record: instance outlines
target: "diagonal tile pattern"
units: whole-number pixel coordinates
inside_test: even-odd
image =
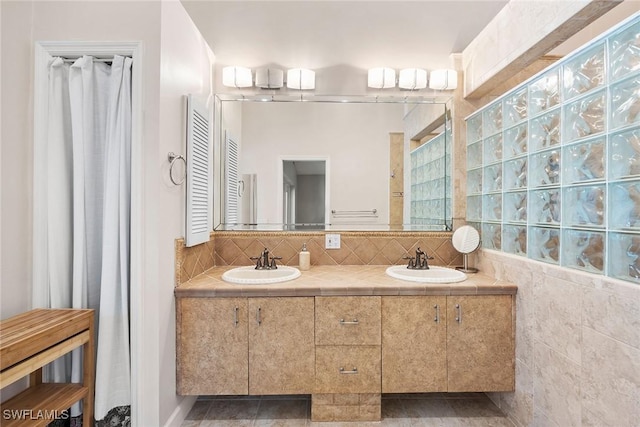
[[[324,233],[269,233],[265,236],[255,233],[220,232],[215,235],[218,250],[215,254],[216,266],[233,265],[249,265],[251,262],[249,258],[257,255],[266,247],[275,255],[283,257],[282,263],[288,265],[297,265],[298,261],[297,255],[304,242],[311,253],[311,265],[375,265],[398,264],[405,262],[402,257],[414,253],[419,246],[434,258],[432,264],[449,266],[462,264],[462,257],[453,248],[450,241],[451,237],[450,233],[413,233],[347,232],[341,233],[341,249],[324,249]]]
[[[183,239],[176,239],[176,286],[187,281],[214,266],[236,266],[249,265],[253,262],[250,258],[260,255],[266,247],[272,255],[282,257],[280,264],[287,265],[298,265],[298,254],[305,243],[311,255],[311,265],[389,265],[406,263],[403,257],[414,254],[419,247],[434,259],[429,262],[434,265],[447,266],[462,265],[462,255],[456,252],[451,243],[451,233],[433,232],[341,232],[341,249],[325,249],[325,232],[225,232],[212,232],[210,242],[190,248],[185,248]]]

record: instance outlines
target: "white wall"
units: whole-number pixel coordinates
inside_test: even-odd
[[[97,41],[141,41],[145,44],[141,66],[148,71],[143,83],[145,118],[143,125],[144,142],[143,157],[149,161],[145,165],[145,205],[147,217],[144,222],[146,236],[153,240],[157,229],[153,227],[153,184],[158,173],[154,173],[153,152],[157,150],[158,116],[160,5],[149,2],[2,2],[2,75],[2,153],[2,194],[3,202],[2,231],[2,308],[1,317],[5,318],[31,308],[32,237],[33,108],[34,42],[40,41],[88,40]],[[141,385],[146,399],[139,407],[151,421],[158,418],[158,389],[152,378],[145,378]],[[144,270],[153,274],[158,264],[153,243],[145,242]],[[153,299],[147,300],[152,308],[145,315],[146,325],[142,325],[148,332],[150,325],[155,329],[154,317],[157,313]],[[157,354],[157,337],[147,334],[143,348],[151,354]],[[156,277],[145,277],[155,284]],[[147,363],[153,364],[155,358],[151,357]]]
[[[157,201],[158,241],[158,282],[152,286],[157,297],[159,344],[159,365],[155,375],[159,378],[159,414],[160,426],[168,422],[179,426],[196,398],[186,399],[178,413],[173,412],[184,399],[176,394],[175,362],[176,356],[176,336],[174,286],[174,238],[184,236],[185,212],[185,185],[175,186],[170,182],[168,164],[166,156],[169,151],[186,154],[186,95],[190,93],[209,100],[208,105],[212,106],[212,76],[214,56],[182,6],[178,1],[163,1],[161,10],[160,107],[159,137],[156,170],[159,174],[155,181],[159,186]]]
[[[280,223],[277,180],[280,156],[329,156],[330,204],[329,209],[342,210],[362,210],[377,209],[379,215],[376,224],[388,224],[389,182],[389,132],[402,132],[403,104],[333,104],[293,102],[289,103],[258,103],[246,102],[242,108],[242,146],[240,162],[241,173],[258,173],[258,223]],[[331,223],[338,223],[330,218]]]
[[[1,2],[2,62],[1,80],[2,92],[1,108],[2,122],[0,149],[1,175],[0,183],[2,203],[1,238],[0,303],[0,318],[5,318],[30,309],[31,251],[31,177],[32,137],[30,100],[33,51],[29,49],[28,43],[31,39],[31,23],[33,19],[33,12],[29,3]],[[11,58],[10,62],[5,58]]]
[[[142,307],[135,307],[141,314],[143,335],[139,343],[144,363],[138,377],[142,398],[136,410],[140,426],[158,426],[170,422],[180,423],[181,412],[174,412],[183,400],[175,395],[175,315],[173,309],[174,263],[174,239],[183,235],[184,189],[168,184],[167,151],[185,153],[183,95],[188,92],[209,94],[212,55],[178,2],[129,1],[125,2],[60,2],[4,1],[0,3],[2,52],[1,77],[1,174],[0,191],[2,208],[1,229],[0,318],[6,318],[31,308],[32,228],[33,84],[34,42],[39,41],[83,40],[88,41],[141,41],[144,48],[140,65],[145,73],[142,83],[143,110],[143,231],[142,269],[144,275]]]

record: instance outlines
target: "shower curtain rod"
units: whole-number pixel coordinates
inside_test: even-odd
[[[107,58],[98,58],[94,57],[94,62],[104,62],[109,63],[113,62],[113,59]],[[62,57],[63,61],[66,62],[74,62],[80,58],[81,57],[71,58],[66,58]]]

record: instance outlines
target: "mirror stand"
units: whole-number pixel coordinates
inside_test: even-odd
[[[473,268],[468,267],[468,253],[463,253],[463,266],[459,266],[455,267],[456,269],[465,273],[477,273],[479,269],[471,267]]]
[[[479,269],[468,266],[468,254],[473,252],[480,246],[480,237],[478,231],[470,225],[464,225],[457,229],[452,236],[452,244],[457,251],[463,254],[463,267],[456,267],[456,269],[465,273],[477,273]]]

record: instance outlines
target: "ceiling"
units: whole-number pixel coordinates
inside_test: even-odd
[[[216,66],[236,65],[254,68],[271,64],[285,68],[303,67],[316,70],[335,67],[366,69],[378,66],[386,66],[397,69],[409,67],[433,68],[452,68],[450,53],[459,53],[502,8],[508,1],[495,0],[349,1],[322,0],[318,1],[250,1],[236,0],[230,1],[182,0],[183,5],[216,55]]]

